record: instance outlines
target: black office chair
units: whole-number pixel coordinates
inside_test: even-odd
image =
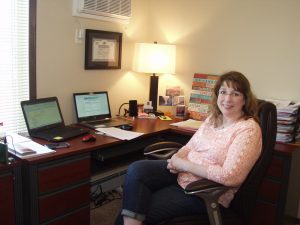
[[[262,151],[261,155],[244,182],[236,194],[229,208],[221,208],[221,211],[217,201],[220,195],[225,192],[229,188],[220,184],[207,180],[196,181],[188,185],[185,189],[185,194],[194,194],[204,199],[207,208],[208,214],[203,216],[199,215],[174,218],[170,221],[166,221],[158,225],[194,225],[198,224],[205,225],[246,225],[250,223],[253,210],[255,206],[257,192],[265,174],[270,161],[276,138],[277,124],[277,120],[276,107],[272,103],[262,100],[258,100],[259,113],[258,114],[262,131]],[[149,159],[166,159],[171,157],[182,145],[175,142],[159,142],[145,148],[144,153]]]

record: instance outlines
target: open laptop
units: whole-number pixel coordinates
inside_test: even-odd
[[[77,127],[66,126],[63,119],[57,97],[50,97],[48,98],[44,98],[33,100],[22,101],[21,106],[25,120],[29,135],[32,137],[40,138],[49,141],[55,142],[64,141],[68,139],[88,133],[88,129]]]
[[[77,122],[80,124],[87,127],[95,129],[101,127],[117,127],[125,124],[129,124],[128,121],[116,119],[112,119],[109,101],[108,92],[106,91],[100,91],[102,92],[97,92],[73,93]]]

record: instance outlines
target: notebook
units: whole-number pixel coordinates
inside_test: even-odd
[[[88,129],[77,127],[66,126],[63,119],[57,97],[50,97],[48,98],[44,98],[33,100],[22,101],[21,106],[24,117],[29,135],[32,137],[40,138],[49,141],[55,142],[64,141],[68,139],[88,133]]]
[[[97,92],[73,93],[77,122],[80,124],[87,127],[95,129],[101,127],[116,127],[130,123],[127,121],[123,121],[118,119],[114,119],[111,117],[111,113],[109,101],[108,92],[106,91],[100,91],[102,92]]]

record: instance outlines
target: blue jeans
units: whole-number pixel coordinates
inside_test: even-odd
[[[145,224],[154,224],[171,219],[177,216],[185,216],[199,214],[205,214],[207,213],[204,201],[196,196],[190,195],[186,195],[181,187],[177,184],[177,175],[170,173],[167,167],[167,160],[143,160],[141,161],[137,161],[130,165],[127,171],[123,192],[123,209],[116,221],[115,225],[123,225],[123,216],[127,216],[141,221]]]

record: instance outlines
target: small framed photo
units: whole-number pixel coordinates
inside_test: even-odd
[[[174,96],[173,105],[185,105],[185,103],[184,96]]]
[[[166,96],[179,96],[181,91],[180,87],[178,86],[174,86],[176,87],[167,87],[166,90]]]
[[[85,70],[94,69],[121,69],[121,60],[122,38],[122,33],[87,29],[85,37]]]
[[[186,106],[184,105],[177,105],[175,111],[176,109],[175,114],[175,116],[178,117],[184,117],[186,112]]]
[[[172,106],[173,98],[173,96],[159,96],[159,105],[162,106]]]

